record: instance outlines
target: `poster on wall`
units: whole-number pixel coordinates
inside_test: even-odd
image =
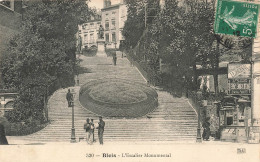
[[[245,64],[233,63],[228,65],[228,94],[235,95],[250,95],[251,93],[251,64]]]

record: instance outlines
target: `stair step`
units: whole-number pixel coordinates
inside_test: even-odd
[[[196,141],[197,125],[197,114],[190,106],[187,99],[174,97],[167,92],[161,91],[157,91],[158,95],[158,107],[153,111],[149,113],[145,116],[133,119],[121,118],[122,119],[112,118],[103,118],[106,123],[104,135],[104,141],[129,141],[133,142],[152,141]],[[70,141],[71,131],[71,118],[72,109],[67,107],[66,97],[67,89],[59,89],[51,96],[48,102],[50,124],[40,131],[30,135],[21,137],[22,139],[42,141]],[[80,86],[92,80],[118,78],[129,80],[129,82],[135,81],[141,83],[145,83],[142,77],[135,67],[131,67],[129,60],[119,58],[117,66],[113,66],[112,63],[111,57],[98,58],[81,56],[82,62],[80,63],[82,67],[88,68],[92,73],[79,74]],[[98,115],[95,114],[83,107],[78,100],[78,93],[75,97],[74,118],[76,140],[80,137],[85,137],[86,133],[83,128],[84,123],[86,122],[86,118],[93,118],[96,126],[98,121]],[[95,137],[98,144],[98,131],[95,129]],[[78,92],[80,88],[79,86],[74,89]]]

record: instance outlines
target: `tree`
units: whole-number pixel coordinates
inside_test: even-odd
[[[126,0],[127,8],[128,8],[127,15],[127,20],[123,29],[122,34],[125,38],[125,48],[127,49],[134,48],[137,44],[141,37],[145,28],[144,27],[144,8],[145,2],[144,4],[143,0],[135,0],[137,1],[130,0]]]
[[[130,0],[126,0],[126,2],[128,10],[127,20],[123,29],[122,33],[125,38],[125,41],[126,49],[128,49],[136,47],[146,32],[145,31],[145,23],[150,24],[151,24],[154,18],[160,10],[159,5],[159,1],[155,0],[145,0],[147,1],[141,0],[134,0],[136,1]]]
[[[42,119],[43,113],[43,102],[43,98],[46,92],[43,90],[53,82],[58,81],[60,87],[67,87],[74,84],[74,73],[76,62],[76,39],[75,35],[78,29],[78,25],[90,18],[91,13],[85,1],[77,0],[59,0],[55,1],[49,0],[44,0],[40,1],[31,1],[27,2],[27,10],[25,11],[20,34],[13,38],[10,43],[8,51],[4,56],[4,58],[2,66],[4,83],[7,88],[15,88],[19,89],[19,96],[14,105],[17,113],[24,114],[19,119],[24,120],[31,117],[37,119]],[[25,111],[25,113],[21,113],[21,109]]]

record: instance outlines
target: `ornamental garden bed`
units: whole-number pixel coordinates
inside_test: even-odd
[[[105,80],[97,80],[91,81],[81,87],[79,97],[80,103],[87,109],[96,114],[103,116],[109,117],[128,118],[134,118],[143,116],[157,108],[158,104],[158,96],[156,91],[145,84],[130,81],[121,79],[109,79]]]

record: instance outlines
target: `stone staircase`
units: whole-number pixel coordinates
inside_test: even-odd
[[[195,141],[196,137],[197,117],[195,112],[189,104],[187,99],[183,98],[175,98],[168,93],[163,91],[157,91],[159,107],[142,118],[127,119],[103,118],[106,124],[104,134],[104,144],[106,141],[115,142],[121,142],[164,141]],[[60,89],[53,94],[49,100],[49,112],[50,124],[42,130],[31,135],[21,137],[21,139],[43,142],[69,142],[71,133],[71,108],[67,108],[67,103],[65,97],[68,89]],[[135,67],[131,66],[126,58],[118,58],[118,66],[109,65],[110,61],[112,65],[112,58],[83,57],[82,60],[81,65],[91,69],[91,73],[80,74],[80,84],[82,85],[88,81],[96,79],[113,78],[122,78],[144,83],[144,80]],[[83,126],[87,118],[93,119],[96,126],[98,125],[98,116],[80,105],[78,98],[79,98],[78,93],[80,88],[79,86],[74,88],[75,92],[77,92],[75,96],[75,107],[74,111],[75,115],[75,129],[77,142],[80,137],[85,137],[85,133],[83,129]],[[95,130],[95,138],[98,139],[97,130]]]

